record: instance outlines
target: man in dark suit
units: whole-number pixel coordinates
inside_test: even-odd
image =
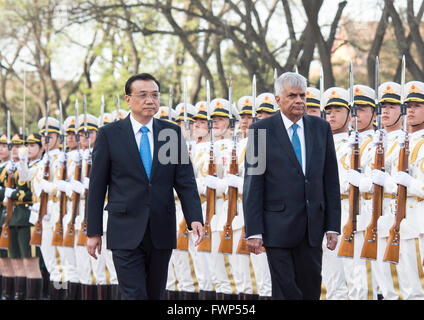
[[[90,255],[96,258],[96,249],[100,254],[101,242],[103,209],[106,191],[108,195],[108,203],[105,209],[108,213],[107,240],[107,248],[111,249],[119,283],[122,299],[160,299],[164,296],[169,261],[172,249],[176,247],[176,221],[173,188],[177,192],[189,228],[197,237],[196,246],[203,238],[201,205],[192,166],[188,156],[187,147],[179,127],[169,122],[153,118],[159,107],[160,83],[150,74],[138,74],[128,79],[125,88],[125,99],[132,112],[124,119],[107,125],[99,129],[93,151],[93,161],[90,177],[88,200],[87,233],[87,249]]]
[[[273,299],[319,299],[321,287],[322,240],[326,232],[329,249],[334,250],[337,243],[337,235],[340,231],[340,197],[337,161],[331,129],[329,124],[321,118],[305,115],[306,103],[306,78],[295,73],[284,73],[275,82],[276,101],[281,110],[272,116],[254,123],[250,127],[252,133],[249,137],[246,156],[245,177],[243,191],[243,205],[248,249],[253,253],[260,254],[262,245],[265,247],[271,274]],[[256,156],[257,162],[255,163],[252,155]]]

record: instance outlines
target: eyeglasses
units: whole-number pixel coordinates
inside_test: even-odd
[[[144,101],[150,97],[153,100],[159,100],[160,96],[160,93],[158,92],[146,93],[148,92],[142,92],[144,93],[135,94],[131,94],[127,96],[132,96],[138,98],[142,101]]]

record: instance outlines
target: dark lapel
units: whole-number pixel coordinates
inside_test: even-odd
[[[313,122],[312,116],[305,115],[303,118],[304,128],[305,141],[306,157],[306,163],[305,170],[306,174],[307,174],[311,164],[312,153],[314,145]]]
[[[123,143],[128,151],[129,160],[131,164],[135,164],[136,169],[138,174],[141,174],[146,181],[148,180],[147,174],[146,174],[137,145],[134,134],[133,129],[131,124],[130,115],[128,115],[125,119],[119,121],[119,125],[122,131],[124,139],[123,138]]]
[[[296,156],[292,145],[283,121],[280,111],[277,111],[273,117],[272,115],[274,124],[273,126],[274,130],[274,135],[280,143],[282,145],[283,149],[287,151],[287,153],[286,153],[292,162],[294,166],[295,166],[303,173],[302,169],[298,160]]]

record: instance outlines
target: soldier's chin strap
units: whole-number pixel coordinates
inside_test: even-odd
[[[402,116],[402,114],[400,114],[396,121],[392,124],[390,125],[386,125],[386,127],[392,127],[396,125],[401,118]]]
[[[401,111],[397,119],[393,124],[385,126],[386,127],[392,127],[396,125],[398,123],[402,116],[402,112]]]
[[[225,130],[222,134],[214,136],[218,138],[225,136],[225,134],[229,131],[227,130],[231,129],[231,123]]]
[[[335,131],[341,130],[341,129],[345,127],[349,119],[350,111],[349,113],[349,109],[346,116],[346,119],[344,123],[341,127],[336,129]]]
[[[415,127],[420,126],[423,124],[424,124],[424,120],[420,123],[415,125],[411,125],[411,127]]]
[[[369,122],[367,126],[364,127],[367,128],[368,128],[373,121],[373,116],[375,112],[375,109],[373,109],[373,114],[372,112],[371,120]]]

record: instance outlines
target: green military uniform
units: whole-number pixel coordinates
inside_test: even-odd
[[[7,178],[6,171],[6,166],[7,162],[4,162],[0,164],[0,200],[4,199],[5,194],[6,182],[6,176]],[[3,201],[0,201],[0,226],[2,226],[5,220],[6,214],[5,206],[3,205]],[[0,249],[0,258],[7,258],[8,256],[8,250],[4,249]],[[7,138],[5,134],[3,134],[0,138],[0,144],[7,144]],[[1,228],[0,231],[1,233]]]
[[[15,190],[11,193],[10,197],[13,201],[14,206],[13,213],[10,223],[10,235],[11,239],[9,249],[9,256],[12,258],[28,258],[37,256],[35,250],[31,250],[30,241],[31,234],[30,229],[31,225],[29,221],[30,213],[30,208],[32,201],[31,181],[20,179],[18,166],[14,172],[15,184]],[[11,141],[12,145],[24,145],[24,141],[21,135],[16,134]]]

